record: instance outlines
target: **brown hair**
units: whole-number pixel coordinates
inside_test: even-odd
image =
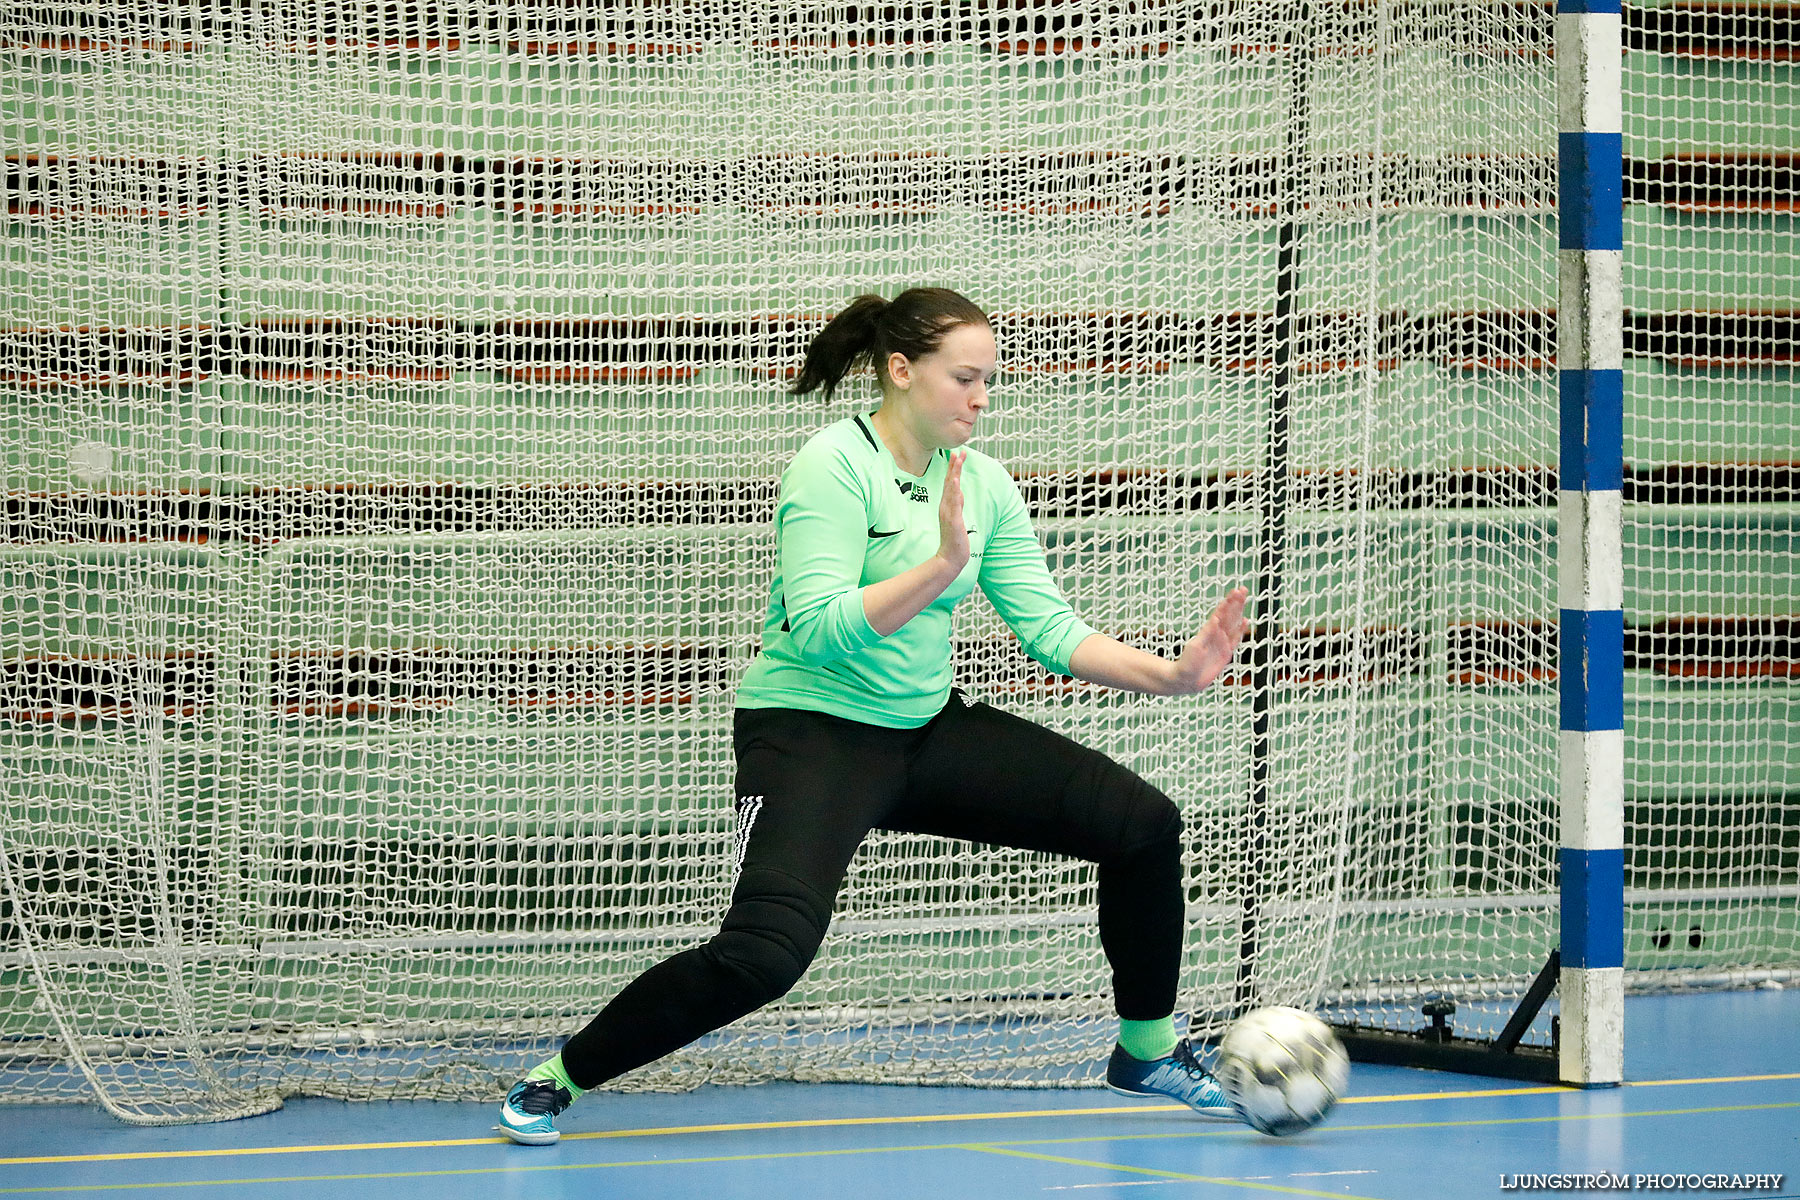
[[[868,364],[885,373],[887,358],[895,351],[914,361],[939,349],[947,332],[964,324],[991,325],[985,312],[956,291],[942,288],[912,288],[888,301],[875,294],[861,295],[829,321],[808,347],[802,371],[788,391],[796,397],[821,388],[828,402],[847,374],[858,364]]]

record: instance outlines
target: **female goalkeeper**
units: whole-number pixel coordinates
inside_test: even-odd
[[[974,435],[996,367],[996,343],[986,314],[955,291],[914,288],[891,300],[860,296],[813,340],[792,393],[833,392],[858,361],[877,368],[881,406],[824,428],[800,449],[781,479],[776,517],[778,558],[760,650],[737,691],[734,731],[740,870],[718,935],[649,969],[506,1096],[499,1128],[517,1143],[546,1144],[559,1139],[552,1120],[584,1091],[640,1067],[786,994],[805,972],[824,936],[849,860],[872,828],[906,831],[1074,856],[1097,863],[1099,935],[1112,971],[1120,1031],[1106,1079],[1116,1091],[1175,1098],[1210,1116],[1232,1117],[1234,1112],[1173,1025],[1184,930],[1180,813],[1165,795],[1107,757],[962,693],[952,686],[950,631],[954,607],[978,584],[1030,655],[1057,673],[1133,691],[1175,696],[1205,689],[1232,659],[1245,630],[1243,588],[1229,594],[1173,661],[1131,648],[1082,624],[1054,585],[1015,482],[995,459],[962,448]]]

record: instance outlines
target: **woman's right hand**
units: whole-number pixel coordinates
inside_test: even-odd
[[[963,512],[962,471],[967,451],[958,449],[950,454],[939,508],[940,544],[937,555],[956,574],[960,574],[968,562],[971,552]]]
[[[871,628],[883,638],[897,630],[949,589],[971,558],[967,529],[964,523],[961,475],[965,451],[952,453],[939,505],[940,545],[937,552],[901,574],[862,589],[864,612]]]

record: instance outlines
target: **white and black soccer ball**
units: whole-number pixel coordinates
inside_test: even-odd
[[[1247,1013],[1228,1028],[1220,1044],[1215,1075],[1228,1097],[1252,1127],[1271,1136],[1288,1136],[1312,1127],[1327,1115],[1348,1087],[1349,1057],[1328,1025],[1313,1015],[1291,1007],[1263,1007]]]

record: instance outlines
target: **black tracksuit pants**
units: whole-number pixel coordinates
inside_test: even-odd
[[[1167,797],[1122,766],[1049,730],[953,692],[947,707],[920,729],[890,729],[797,709],[740,709],[734,720],[741,864],[730,907],[718,935],[651,968],[630,984],[561,1050],[564,1068],[575,1085],[587,1089],[648,1063],[783,996],[801,978],[826,932],[836,895],[854,852],[873,828],[918,833],[1072,856],[1098,863],[1098,922],[1102,945],[1113,972],[1116,1010],[1126,1019],[1155,1020],[1173,1013],[1184,934],[1180,814]]]

